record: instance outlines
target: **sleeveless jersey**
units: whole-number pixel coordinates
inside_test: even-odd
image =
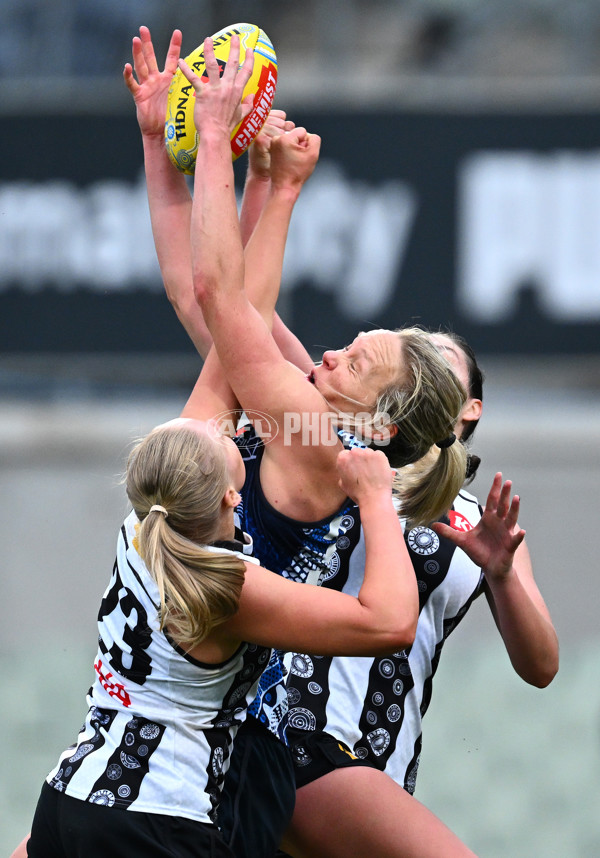
[[[310,763],[311,759],[302,739],[313,731],[325,731],[345,743],[356,757],[366,760],[387,773],[411,794],[414,790],[421,747],[422,720],[430,701],[433,681],[444,642],[482,590],[483,574],[465,553],[427,527],[419,526],[404,535],[418,582],[420,609],[415,641],[409,649],[384,657],[319,657],[296,653],[287,654],[289,715],[288,738],[297,769]],[[447,517],[442,520],[458,529],[470,529],[480,520],[481,510],[476,498],[462,490]],[[342,585],[343,591],[356,596],[363,580],[365,557],[364,540],[362,536],[347,562],[348,574]]]
[[[340,589],[343,576],[335,575],[340,566],[350,555],[350,547],[356,545],[360,538],[360,524],[355,503],[348,498],[334,515],[317,522],[298,522],[282,514],[271,506],[264,496],[260,481],[260,465],[264,451],[264,444],[251,426],[245,426],[235,439],[245,464],[246,477],[242,492],[242,501],[237,510],[240,517],[240,526],[253,538],[255,555],[264,567],[293,581],[311,583]],[[281,651],[274,650],[268,667],[261,678],[256,698],[249,708],[249,712],[269,729],[284,742],[288,703],[285,682],[286,672]],[[342,545],[346,550],[342,558],[339,549]]]
[[[121,527],[112,577],[101,604],[98,618],[99,646],[94,664],[95,680],[87,695],[89,710],[75,745],[66,750],[46,780],[52,787],[74,798],[127,810],[176,815],[203,822],[213,822],[236,731],[245,718],[247,707],[255,696],[258,680],[269,660],[271,649],[243,643],[235,654],[221,664],[204,664],[188,656],[159,629],[160,598],[157,586],[136,549],[137,518],[132,512]],[[252,546],[234,542],[210,549],[256,562],[245,554]]]

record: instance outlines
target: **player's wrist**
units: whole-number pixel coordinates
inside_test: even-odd
[[[246,184],[253,182],[259,184],[266,185],[270,184],[271,180],[270,170],[267,168],[261,168],[249,162],[246,178]]]
[[[145,147],[156,147],[162,150],[165,148],[164,143],[164,130],[145,130],[141,129],[142,140]]]
[[[366,489],[357,494],[356,499],[361,512],[361,519],[364,523],[368,517],[378,518],[384,515],[396,514],[393,505],[391,491],[389,488],[380,488],[376,489]]]
[[[295,203],[300,195],[302,185],[298,183],[286,181],[284,182],[278,182],[275,180],[271,180],[271,195],[284,202]]]
[[[213,119],[209,118],[208,120],[202,122],[198,127],[199,143],[199,147],[205,148],[212,147],[221,147],[226,146],[229,151],[230,147],[231,130],[227,124],[221,120]]]
[[[511,585],[516,575],[514,566],[510,565],[495,566],[491,565],[484,565],[482,570],[489,584],[495,588],[503,589]]]

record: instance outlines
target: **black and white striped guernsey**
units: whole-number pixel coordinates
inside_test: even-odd
[[[296,653],[286,654],[288,702],[289,707],[287,735],[297,771],[312,762],[304,739],[314,731],[324,731],[345,743],[355,756],[368,761],[410,792],[414,791],[421,748],[422,720],[429,705],[433,680],[445,640],[464,616],[472,602],[481,593],[483,578],[481,571],[462,551],[427,527],[416,527],[404,534],[419,586],[420,611],[415,641],[410,649],[383,657],[321,657]],[[363,579],[365,556],[363,533],[356,547],[342,546],[338,552],[351,551],[349,558],[341,558],[338,567],[348,571],[341,588],[346,593],[357,595]],[[458,529],[471,529],[481,518],[481,509],[475,497],[462,490],[445,521]]]
[[[255,694],[258,681],[269,660],[271,649],[243,643],[235,654],[222,664],[204,664],[184,654],[159,628],[159,591],[136,549],[137,518],[132,512],[121,527],[112,577],[101,604],[98,621],[99,645],[94,665],[95,679],[87,697],[89,709],[75,745],[65,751],[46,781],[57,790],[78,799],[121,809],[179,816],[203,822],[213,822],[235,735]],[[252,562],[258,562],[246,555],[247,546],[238,545],[242,552],[220,547],[212,550],[232,553]]]

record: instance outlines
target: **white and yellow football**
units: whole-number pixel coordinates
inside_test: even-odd
[[[240,66],[244,61],[246,51],[251,48],[254,52],[254,67],[252,75],[244,89],[243,99],[251,93],[255,95],[252,111],[233,131],[231,137],[232,160],[237,159],[248,147],[260,131],[273,104],[277,80],[277,58],[272,44],[265,32],[255,25],[247,23],[238,23],[219,31],[212,36],[215,55],[222,74],[229,57],[232,35],[240,35]],[[170,85],[165,125],[165,142],[169,158],[178,170],[190,175],[194,173],[198,143],[198,136],[194,123],[194,88],[178,68]],[[186,63],[199,76],[207,79],[204,56],[203,43],[185,58]]]

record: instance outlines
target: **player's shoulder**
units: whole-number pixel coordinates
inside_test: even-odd
[[[458,494],[455,500],[454,505],[458,504],[468,506],[482,507],[477,497],[471,493],[462,488]]]
[[[483,510],[479,502],[477,497],[464,489],[461,489],[454,501],[451,509],[448,514],[449,521],[452,526],[459,530],[468,529],[475,526],[481,517]]]

